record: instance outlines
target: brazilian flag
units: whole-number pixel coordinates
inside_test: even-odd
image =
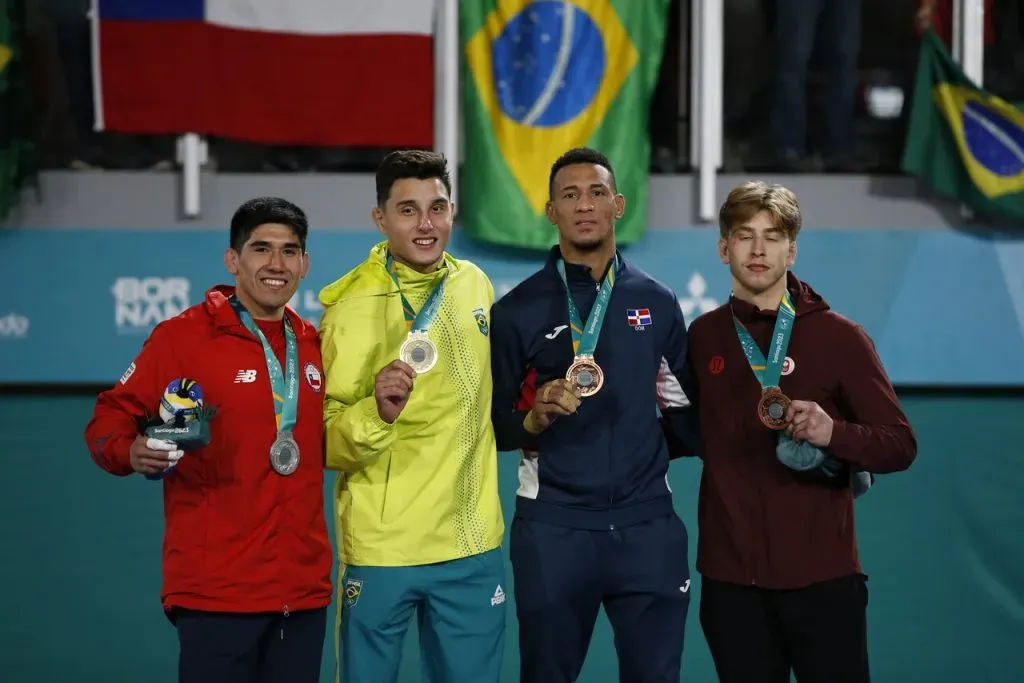
[[[460,27],[463,50],[464,141],[465,157],[460,186],[460,223],[467,234],[482,241],[517,247],[543,249],[557,243],[557,230],[545,218],[550,166],[562,153],[574,147],[590,146],[606,154],[614,168],[619,191],[627,197],[627,211],[616,227],[617,244],[626,245],[640,239],[646,225],[650,154],[648,127],[650,101],[657,81],[666,30],[669,0],[461,0]]]
[[[975,85],[963,72],[934,31],[930,30],[923,37],[906,143],[902,163],[902,171],[921,179],[938,193],[955,199],[978,213],[1019,220],[1024,218],[1024,111]]]
[[[22,48],[25,43],[25,0],[0,0],[0,222],[5,221],[18,200],[25,183],[35,177],[31,128],[29,85]]]

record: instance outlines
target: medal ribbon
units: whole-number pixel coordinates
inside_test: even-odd
[[[287,374],[285,374],[274,352],[265,336],[254,321],[251,315],[236,299],[232,299],[232,304],[244,326],[259,339],[263,347],[273,395],[276,420],[279,433],[291,433],[297,419],[298,395],[298,356],[296,335],[286,314],[284,318]]]
[[[558,259],[557,267],[567,294],[568,306],[574,353],[576,357],[587,356],[593,357],[600,332],[614,286],[619,261],[617,254],[601,285],[596,300],[584,326],[567,281],[564,260]]]
[[[733,315],[734,324],[741,346],[750,366],[763,389],[775,388],[779,386],[783,366],[796,315],[787,290],[783,295],[779,308],[767,359],[762,354],[756,342],[738,319]]]
[[[446,286],[447,270],[442,276],[439,282],[429,295],[419,313],[415,313],[413,308],[401,291],[401,285],[398,278],[397,265],[389,253],[386,260],[386,267],[396,285],[399,289],[403,312],[407,326],[411,332],[426,333],[435,319],[440,308]]]

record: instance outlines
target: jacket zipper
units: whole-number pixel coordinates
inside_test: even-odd
[[[614,486],[612,456],[612,451],[608,447],[607,454],[607,473],[609,485],[608,492],[608,502],[609,506],[614,505]],[[601,289],[601,282],[595,282],[595,291],[599,296]],[[610,524],[608,529],[614,531],[614,524]],[[611,434],[608,443],[610,444],[614,441]],[[595,298],[595,305],[597,303]]]

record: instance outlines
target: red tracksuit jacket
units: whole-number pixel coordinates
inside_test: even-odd
[[[210,426],[213,441],[205,448],[184,454],[173,473],[162,480],[165,515],[162,601],[166,611],[175,607],[209,611],[244,612],[285,612],[327,606],[332,598],[331,572],[332,554],[324,518],[322,410],[322,365],[317,330],[289,309],[287,314],[297,335],[300,377],[299,406],[294,436],[300,447],[301,463],[293,475],[281,476],[271,468],[269,452],[276,435],[274,406],[262,343],[243,326],[228,300],[234,288],[214,287],[204,301],[156,327],[121,380],[113,388],[99,395],[84,437],[96,465],[117,476],[132,474],[128,451],[140,428],[156,411],[167,384],[176,377],[194,378],[203,389],[206,405],[218,408]],[[284,332],[282,323],[258,322],[284,368]]]

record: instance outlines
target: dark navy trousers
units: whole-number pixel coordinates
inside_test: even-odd
[[[621,683],[678,683],[690,593],[687,532],[682,521],[674,514],[625,527],[597,531],[564,527],[516,517],[510,531],[510,549],[519,632],[521,683],[574,683],[580,674],[600,608],[604,607],[613,630]]]
[[[319,683],[323,647],[326,630],[326,608],[288,613],[255,614],[222,613],[185,610],[174,610],[171,617],[179,635],[179,683]]]

